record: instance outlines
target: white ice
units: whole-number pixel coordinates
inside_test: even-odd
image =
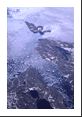
[[[34,8],[23,8],[19,7],[21,8],[7,8],[10,10],[10,14],[12,17],[13,18],[8,18],[8,31],[7,29],[8,35],[8,56],[14,57],[19,56],[21,56],[23,52],[24,53],[26,46],[29,47],[29,51],[32,51],[31,43],[35,43],[39,38],[47,38],[57,40],[65,41],[69,42],[73,42],[74,38],[73,29],[74,31],[73,23],[74,23],[73,19],[73,15],[74,13],[73,8],[60,8],[46,7],[38,8],[40,7]],[[43,35],[37,34],[33,34],[35,33],[30,32],[28,28],[24,22],[25,21],[27,21],[36,25],[36,26],[41,25],[44,27],[44,30],[48,29],[52,31],[48,33],[46,33]],[[18,12],[15,10],[19,9],[19,11]],[[30,47],[29,45],[30,43]]]

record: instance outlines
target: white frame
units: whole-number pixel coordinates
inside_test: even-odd
[[[0,116],[80,116],[81,114],[81,0],[0,0]],[[53,7],[74,7],[74,109],[51,109],[47,110],[27,109],[7,109],[7,17],[6,13],[7,11],[7,7],[50,7],[48,6]]]

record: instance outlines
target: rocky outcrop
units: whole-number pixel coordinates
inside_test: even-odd
[[[30,23],[26,21],[25,22],[31,32],[36,33],[38,33],[42,35],[46,33],[47,32],[51,32],[51,30],[45,30],[44,32],[43,27],[44,26],[37,26],[37,27],[32,23]]]
[[[7,89],[8,93],[8,108],[13,108],[26,109],[37,108],[36,101],[36,99],[32,98],[29,92],[29,91],[33,89],[38,91],[39,95],[39,97],[43,99],[43,98],[47,100],[49,100],[49,101],[53,108],[56,108],[57,105],[57,108],[60,108],[59,106],[58,97],[56,98],[57,95],[60,95],[58,96],[62,98],[61,99],[63,102],[63,98],[62,95],[58,93],[56,89],[54,90],[54,94],[53,96],[52,88],[47,87],[45,83],[43,81],[43,76],[41,76],[41,75],[37,69],[30,67],[29,66],[29,70],[28,68],[25,72],[19,74],[18,78],[13,78],[15,79],[8,80],[8,91]],[[65,108],[64,103],[63,105],[61,101],[61,108],[63,108]],[[56,96],[54,95],[56,94]],[[55,96],[55,99],[54,97]]]
[[[69,108],[73,108],[74,102],[74,88],[73,90],[74,84],[74,69],[73,60],[74,62],[73,57],[73,50],[72,52],[73,47],[73,43],[64,43],[60,41],[56,41],[45,39],[39,39],[38,47],[36,47],[37,50],[41,56],[44,60],[48,61],[48,64],[50,64],[48,67],[50,67],[50,71],[49,69],[46,73],[48,74],[49,71],[51,73],[53,77],[51,78],[54,78],[52,85],[52,86],[54,90],[54,87],[59,91],[61,92],[64,97],[63,96],[66,106]],[[50,81],[48,77],[46,80],[49,80],[49,83]],[[53,67],[50,66],[53,64]],[[57,80],[56,82],[54,81]],[[47,66],[46,69],[47,70]]]
[[[30,95],[29,91],[32,90],[36,90],[39,94],[40,99],[43,99],[48,100],[52,108],[57,108],[62,109],[73,108],[74,104],[74,71],[73,66],[74,68],[73,61],[73,53],[72,48],[73,50],[73,44],[71,43],[67,43],[59,41],[56,41],[48,39],[39,39],[37,43],[37,47],[33,49],[38,52],[36,56],[40,55],[40,57],[46,62],[44,63],[43,64],[43,68],[40,69],[40,66],[37,68],[31,65],[27,67],[27,69],[22,72],[18,72],[16,75],[14,71],[17,71],[17,69],[15,70],[16,65],[18,68],[19,64],[13,60],[8,60],[8,74],[12,74],[13,76],[13,78],[12,79],[8,78],[7,87],[8,87],[7,91],[8,97],[7,95],[8,101],[8,105],[7,103],[8,109],[12,108],[25,109],[35,109],[37,108],[36,99],[35,99]],[[35,60],[33,57],[32,60]]]

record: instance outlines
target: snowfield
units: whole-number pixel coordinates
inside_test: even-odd
[[[8,18],[8,42],[9,46],[12,46],[12,49],[10,51],[12,50],[13,51],[9,53],[13,53],[13,56],[17,54],[18,56],[20,52],[21,54],[24,48],[27,43],[35,41],[39,39],[40,38],[48,38],[58,40],[69,42],[73,42],[74,35],[73,32],[74,29],[73,24],[73,8],[9,8],[10,16],[11,14],[12,18]],[[46,29],[50,29],[51,31],[51,32],[46,33],[43,35],[42,36],[38,34],[34,34],[31,32],[29,30],[24,21],[29,21],[30,23],[34,23],[36,26],[41,25],[44,27],[44,31]],[[19,10],[17,13],[16,9],[20,9]],[[10,47],[9,48],[10,50]]]

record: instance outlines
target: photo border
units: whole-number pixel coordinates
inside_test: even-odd
[[[1,0],[0,3],[0,37],[0,116],[34,116],[68,116],[80,116],[81,114],[81,0]],[[42,110],[44,109],[39,110],[35,109],[7,109],[7,7],[74,7],[74,109],[50,109]]]

